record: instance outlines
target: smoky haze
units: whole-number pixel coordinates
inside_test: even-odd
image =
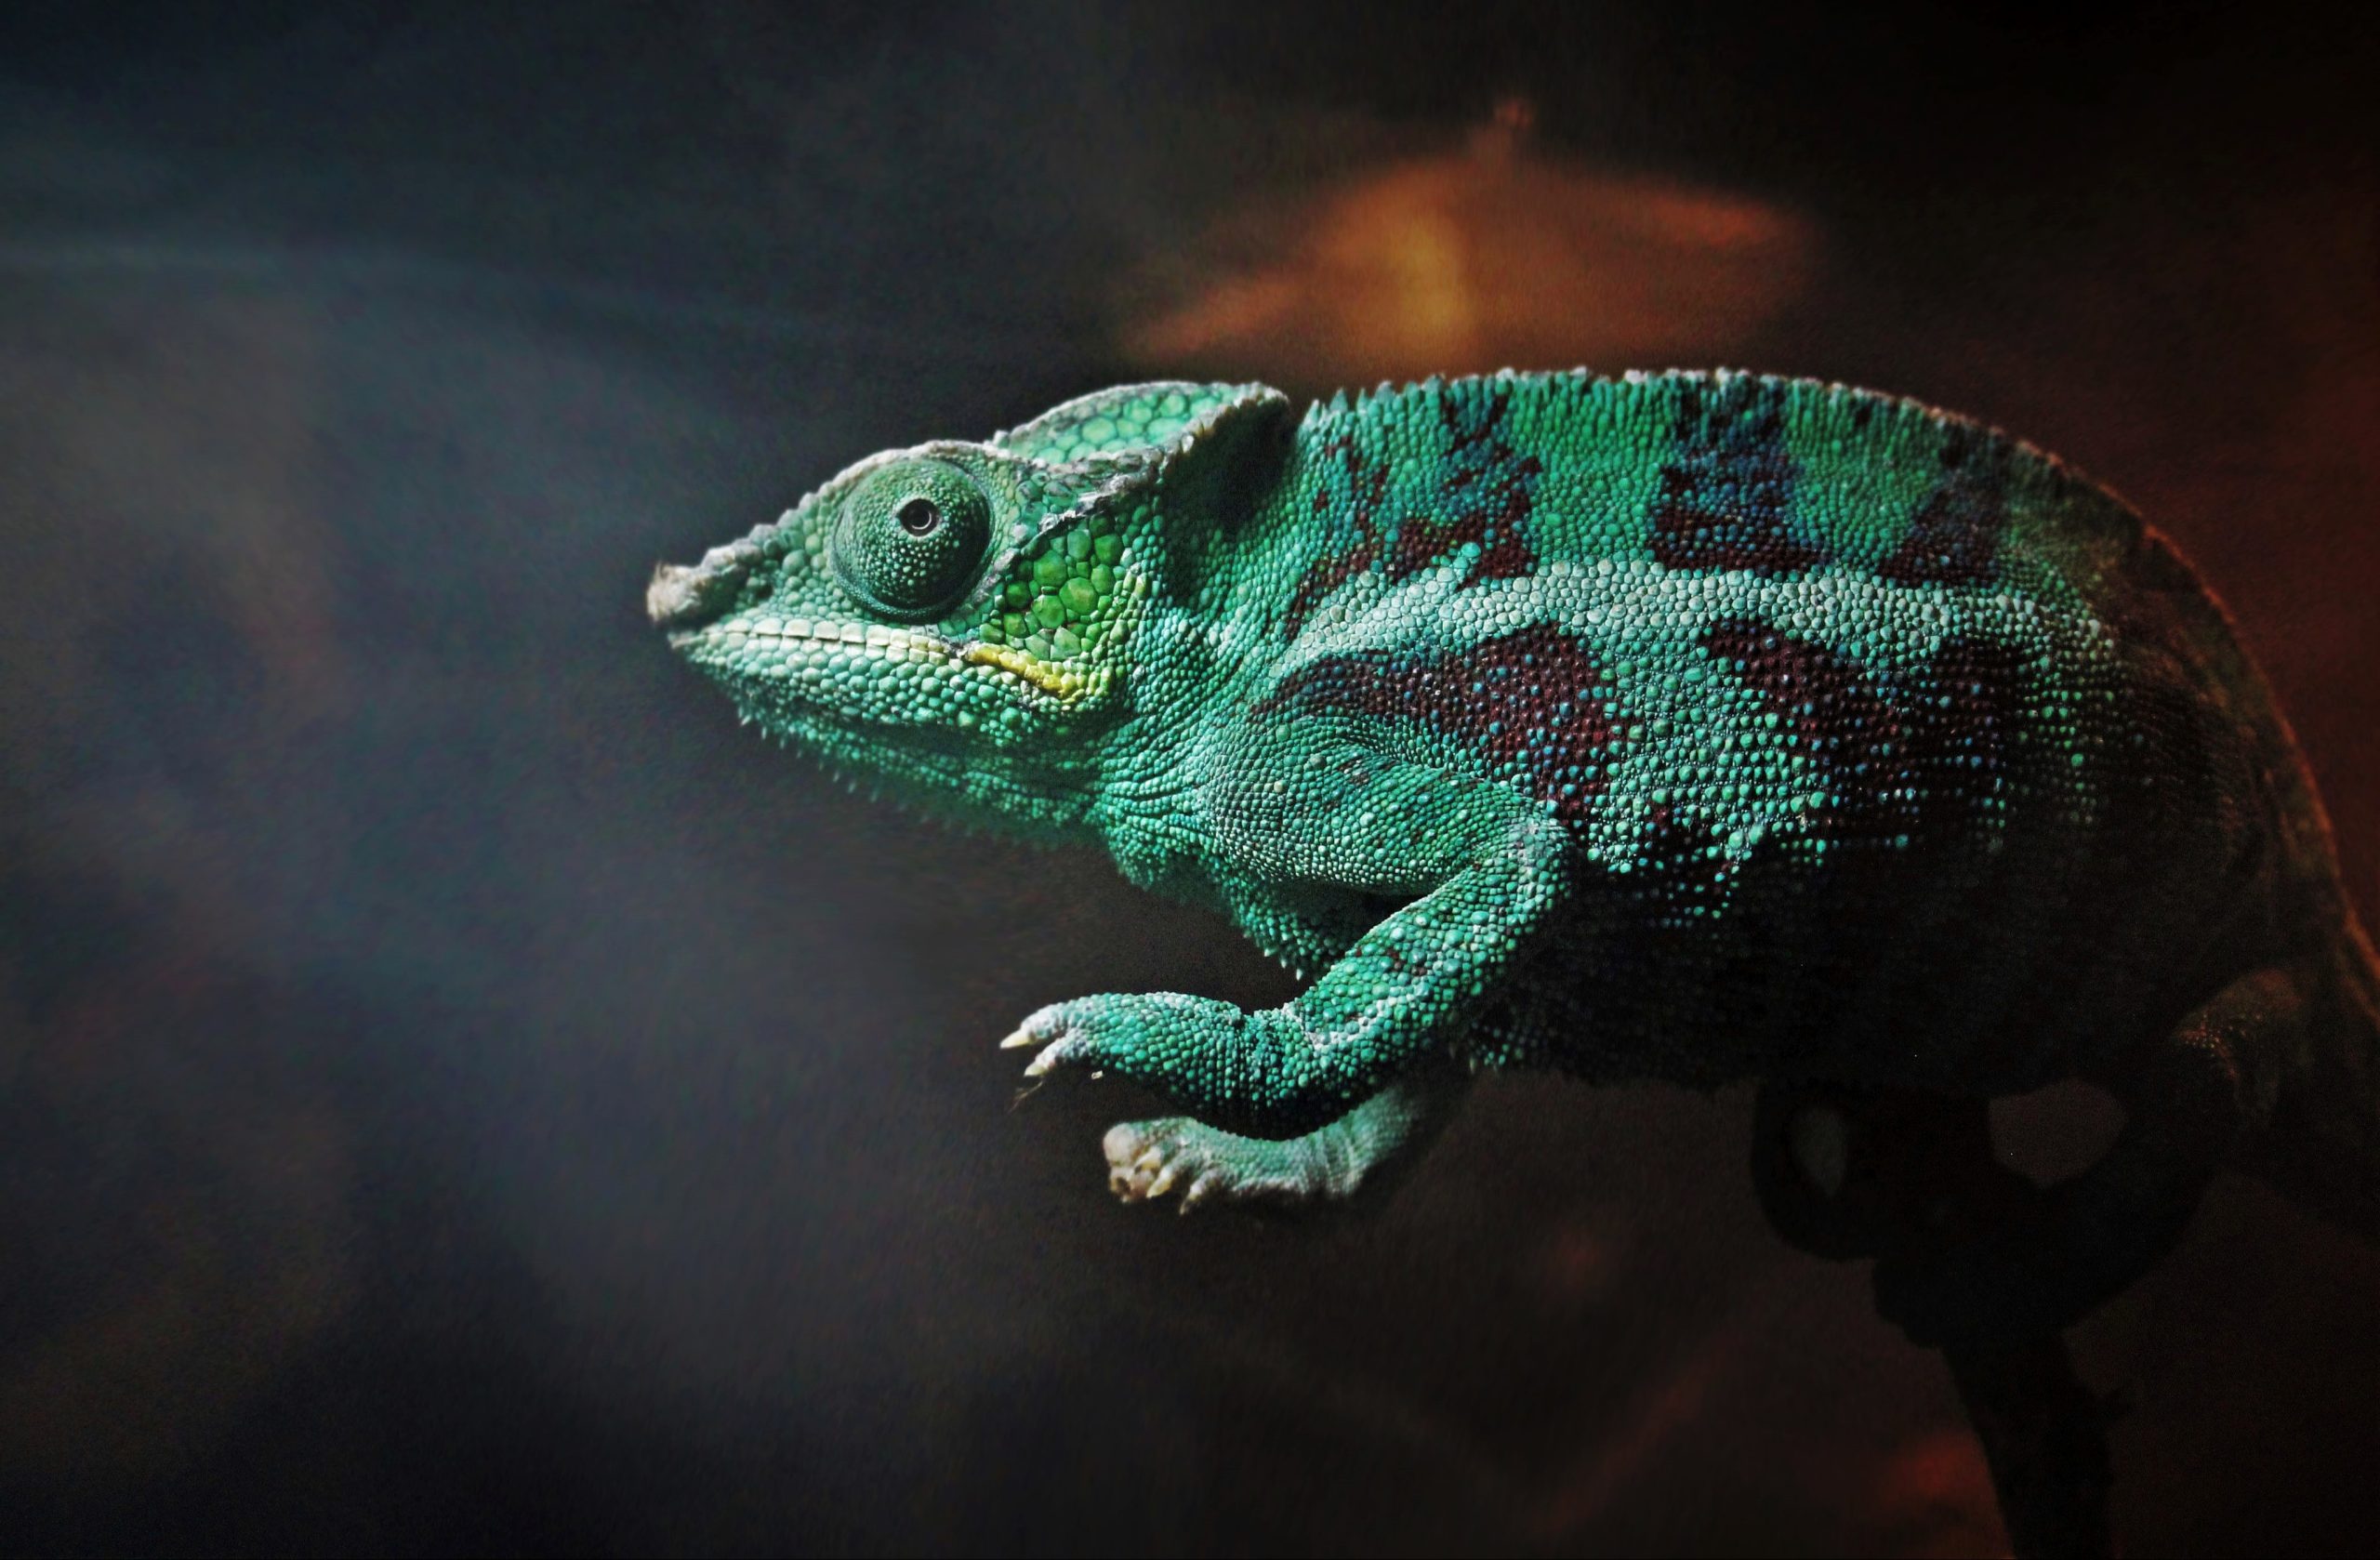
[[[1794,1256],[1763,1227],[1744,1172],[1749,1097],[1491,1079],[1409,1186],[1376,1215],[1321,1227],[1117,1208],[1104,1194],[1100,1130],[1152,1104],[1111,1082],[1015,1094],[998,1037],[1044,1001],[1100,990],[1182,989],[1265,1006],[1291,988],[1217,919],[1138,895],[1091,851],[1036,853],[901,816],[754,738],[642,620],[649,571],[747,530],[860,455],[1012,426],[1072,393],[1141,377],[1268,375],[1298,392],[1437,369],[1726,363],[1871,383],[1969,410],[2077,459],[2173,532],[2233,608],[2304,736],[2367,916],[2380,857],[2380,180],[2364,99],[2376,51],[2343,21],[2256,31],[2147,7],[2056,33],[1947,21],[1833,34],[1742,11],[1324,6],[1215,21],[1179,7],[935,8],[842,20],[726,4],[621,7],[17,8],[0,36],[0,1548],[78,1552],[1996,1552],[1997,1518],[1946,1378],[1871,1316],[1863,1275]],[[2076,1335],[2084,1373],[2133,1405],[2117,1435],[2116,1526],[2137,1553],[2349,1552],[2380,1526],[2380,1262],[2243,1183],[2225,1182],[2175,1259]],[[2064,1091],[2009,1112],[2008,1150],[2034,1169],[2073,1164],[2109,1126],[2098,1102]]]

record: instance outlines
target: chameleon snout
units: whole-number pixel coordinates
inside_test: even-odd
[[[747,542],[713,549],[697,563],[692,565],[658,564],[647,590],[645,602],[650,618],[656,627],[680,631],[695,628],[721,615],[734,601],[760,550]]]

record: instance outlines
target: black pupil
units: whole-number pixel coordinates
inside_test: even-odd
[[[940,525],[943,518],[940,510],[931,500],[916,496],[904,503],[897,511],[897,517],[904,529],[912,535],[920,536],[930,534]]]

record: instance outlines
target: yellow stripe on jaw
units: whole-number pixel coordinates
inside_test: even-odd
[[[961,648],[942,638],[882,626],[825,620],[761,618],[721,627],[745,638],[802,642],[881,653],[921,653],[935,658],[956,657],[964,664],[991,667],[1009,673],[1061,701],[1073,702],[1096,692],[1105,684],[1108,675],[1103,668],[1086,672],[1043,661],[1018,648],[973,642]]]
[[[1084,673],[1047,663],[1013,647],[971,643],[961,651],[941,638],[877,625],[825,620],[764,618],[737,625],[732,630],[748,639],[800,641],[881,653],[921,652],[938,659],[957,654],[964,664],[990,666],[1012,674],[1061,701],[1072,702],[1091,692],[1105,680],[1101,672]]]
[[[1091,681],[1080,673],[1051,666],[1012,647],[989,645],[979,642],[967,646],[960,658],[968,664],[990,666],[1016,676],[1061,700],[1073,701],[1090,689]]]

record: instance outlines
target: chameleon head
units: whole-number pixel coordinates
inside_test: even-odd
[[[1061,762],[1062,737],[1127,708],[1134,641],[1166,562],[1163,511],[1200,456],[1250,426],[1285,424],[1279,393],[1263,388],[1159,383],[1089,395],[984,443],[939,442],[872,457],[847,469],[780,518],[685,566],[662,565],[647,591],[647,610],[679,652],[724,686],[748,720],[827,759],[979,792],[1005,767]]]

